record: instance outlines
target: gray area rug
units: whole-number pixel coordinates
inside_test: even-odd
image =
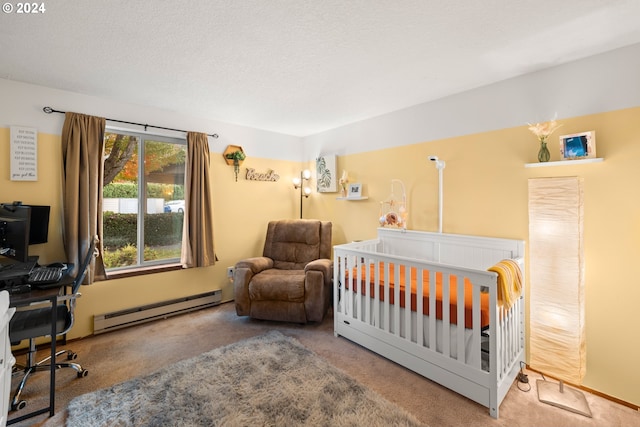
[[[252,338],[210,351],[194,358],[182,361],[144,377],[131,380],[106,389],[86,394],[73,399],[68,406],[67,427],[117,426],[299,426],[422,426],[412,415],[365,387],[306,348],[293,338],[272,331],[264,335]]]

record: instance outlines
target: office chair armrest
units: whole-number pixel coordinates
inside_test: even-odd
[[[62,295],[57,298],[58,302],[66,302],[64,301],[74,300],[82,296],[81,293],[74,293],[76,294],[72,294]]]

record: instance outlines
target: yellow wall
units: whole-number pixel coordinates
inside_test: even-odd
[[[584,178],[585,220],[587,371],[584,386],[640,406],[640,371],[632,368],[640,355],[640,342],[634,338],[638,321],[636,303],[640,296],[634,265],[640,257],[640,199],[633,190],[640,179],[640,107],[626,110],[558,120],[564,125],[551,139],[556,142],[558,135],[590,130],[596,130],[598,156],[606,159],[601,163],[525,169],[524,163],[536,161],[538,142],[525,126],[338,157],[338,175],[345,168],[354,182],[361,182],[367,201],[337,201],[338,193],[314,193],[303,201],[305,217],[331,220],[334,225],[334,244],[375,237],[380,203],[391,194],[391,179],[401,179],[406,186],[409,209],[409,229],[437,231],[437,204],[438,172],[427,156],[436,155],[447,162],[444,171],[444,232],[523,239],[528,240],[527,179],[548,176],[580,176]],[[273,218],[298,218],[299,200],[290,179],[299,174],[302,164],[295,162],[253,158],[250,153],[241,168],[251,167],[259,171],[274,169],[281,177],[277,183],[246,181],[242,174],[235,183],[232,167],[227,166],[220,154],[212,154],[213,187],[216,250],[220,261],[213,267],[171,272],[103,282],[82,288],[83,296],[78,305],[78,320],[70,338],[91,334],[93,315],[105,312],[216,289],[223,289],[223,300],[232,299],[232,289],[226,278],[226,267],[245,257],[261,253],[266,223]],[[0,174],[0,201],[20,200],[53,206],[50,242],[33,248],[46,261],[54,261],[62,249],[59,226],[60,216],[60,136],[39,134],[39,181],[34,183],[8,181],[8,172]],[[0,153],[9,153],[9,129],[0,129]],[[0,170],[9,171],[8,155],[0,156]],[[551,142],[552,160],[559,160],[559,146]],[[303,165],[314,171],[314,164]]]
[[[267,222],[272,219],[293,218],[299,215],[299,201],[291,183],[292,177],[300,173],[301,164],[288,161],[252,158],[250,152],[242,165],[241,172],[236,183],[232,166],[228,166],[221,154],[212,153],[211,162],[214,208],[215,248],[219,261],[215,266],[177,271],[98,282],[80,289],[83,295],[76,309],[76,324],[68,336],[73,339],[93,334],[93,315],[190,295],[221,288],[223,301],[233,300],[232,286],[226,276],[226,267],[234,265],[238,259],[261,254]],[[64,260],[61,225],[61,144],[59,135],[38,134],[38,182],[18,182],[9,180],[9,143],[10,129],[0,129],[0,186],[0,202],[19,200],[26,204],[43,204],[52,206],[48,244],[30,246],[30,254],[39,256],[42,263]],[[251,181],[243,179],[247,167],[253,168],[258,172],[266,172],[271,168],[281,177],[277,182]]]
[[[596,131],[598,157],[604,157],[604,163],[525,168],[524,163],[537,162],[538,142],[525,126],[339,157],[338,162],[339,175],[345,168],[354,182],[362,182],[367,201],[336,201],[336,194],[314,194],[311,201],[314,216],[331,218],[334,222],[335,240],[339,243],[375,237],[380,201],[387,199],[391,192],[391,179],[401,179],[406,186],[410,216],[408,223],[410,229],[433,231],[438,230],[438,174],[434,164],[426,159],[430,154],[446,161],[444,176],[443,232],[523,239],[528,241],[528,217],[527,186],[529,178],[556,176],[580,176],[584,178],[585,213],[584,224],[587,354],[587,374],[583,382],[585,386],[634,404],[640,404],[640,372],[633,367],[640,354],[640,341],[636,339],[638,320],[637,302],[640,297],[640,284],[634,267],[640,258],[640,201],[635,188],[640,179],[640,108],[559,120],[563,125],[550,140],[551,160],[560,160],[558,135],[591,130]]]

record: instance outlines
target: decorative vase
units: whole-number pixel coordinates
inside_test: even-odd
[[[550,153],[547,147],[547,145],[546,141],[541,141],[540,146],[540,148],[538,154],[538,161],[541,162],[548,162],[550,159]]]

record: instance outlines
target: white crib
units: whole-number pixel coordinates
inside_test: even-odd
[[[524,274],[524,241],[517,240],[379,228],[377,239],[334,246],[334,333],[357,343],[448,388],[487,407],[492,417],[497,418],[500,405],[517,375],[524,358],[525,335],[524,316],[524,290],[510,308],[498,303],[498,274],[486,270],[504,259],[516,260]],[[408,283],[413,283],[414,292],[406,292]],[[416,298],[424,293],[437,297]]]

